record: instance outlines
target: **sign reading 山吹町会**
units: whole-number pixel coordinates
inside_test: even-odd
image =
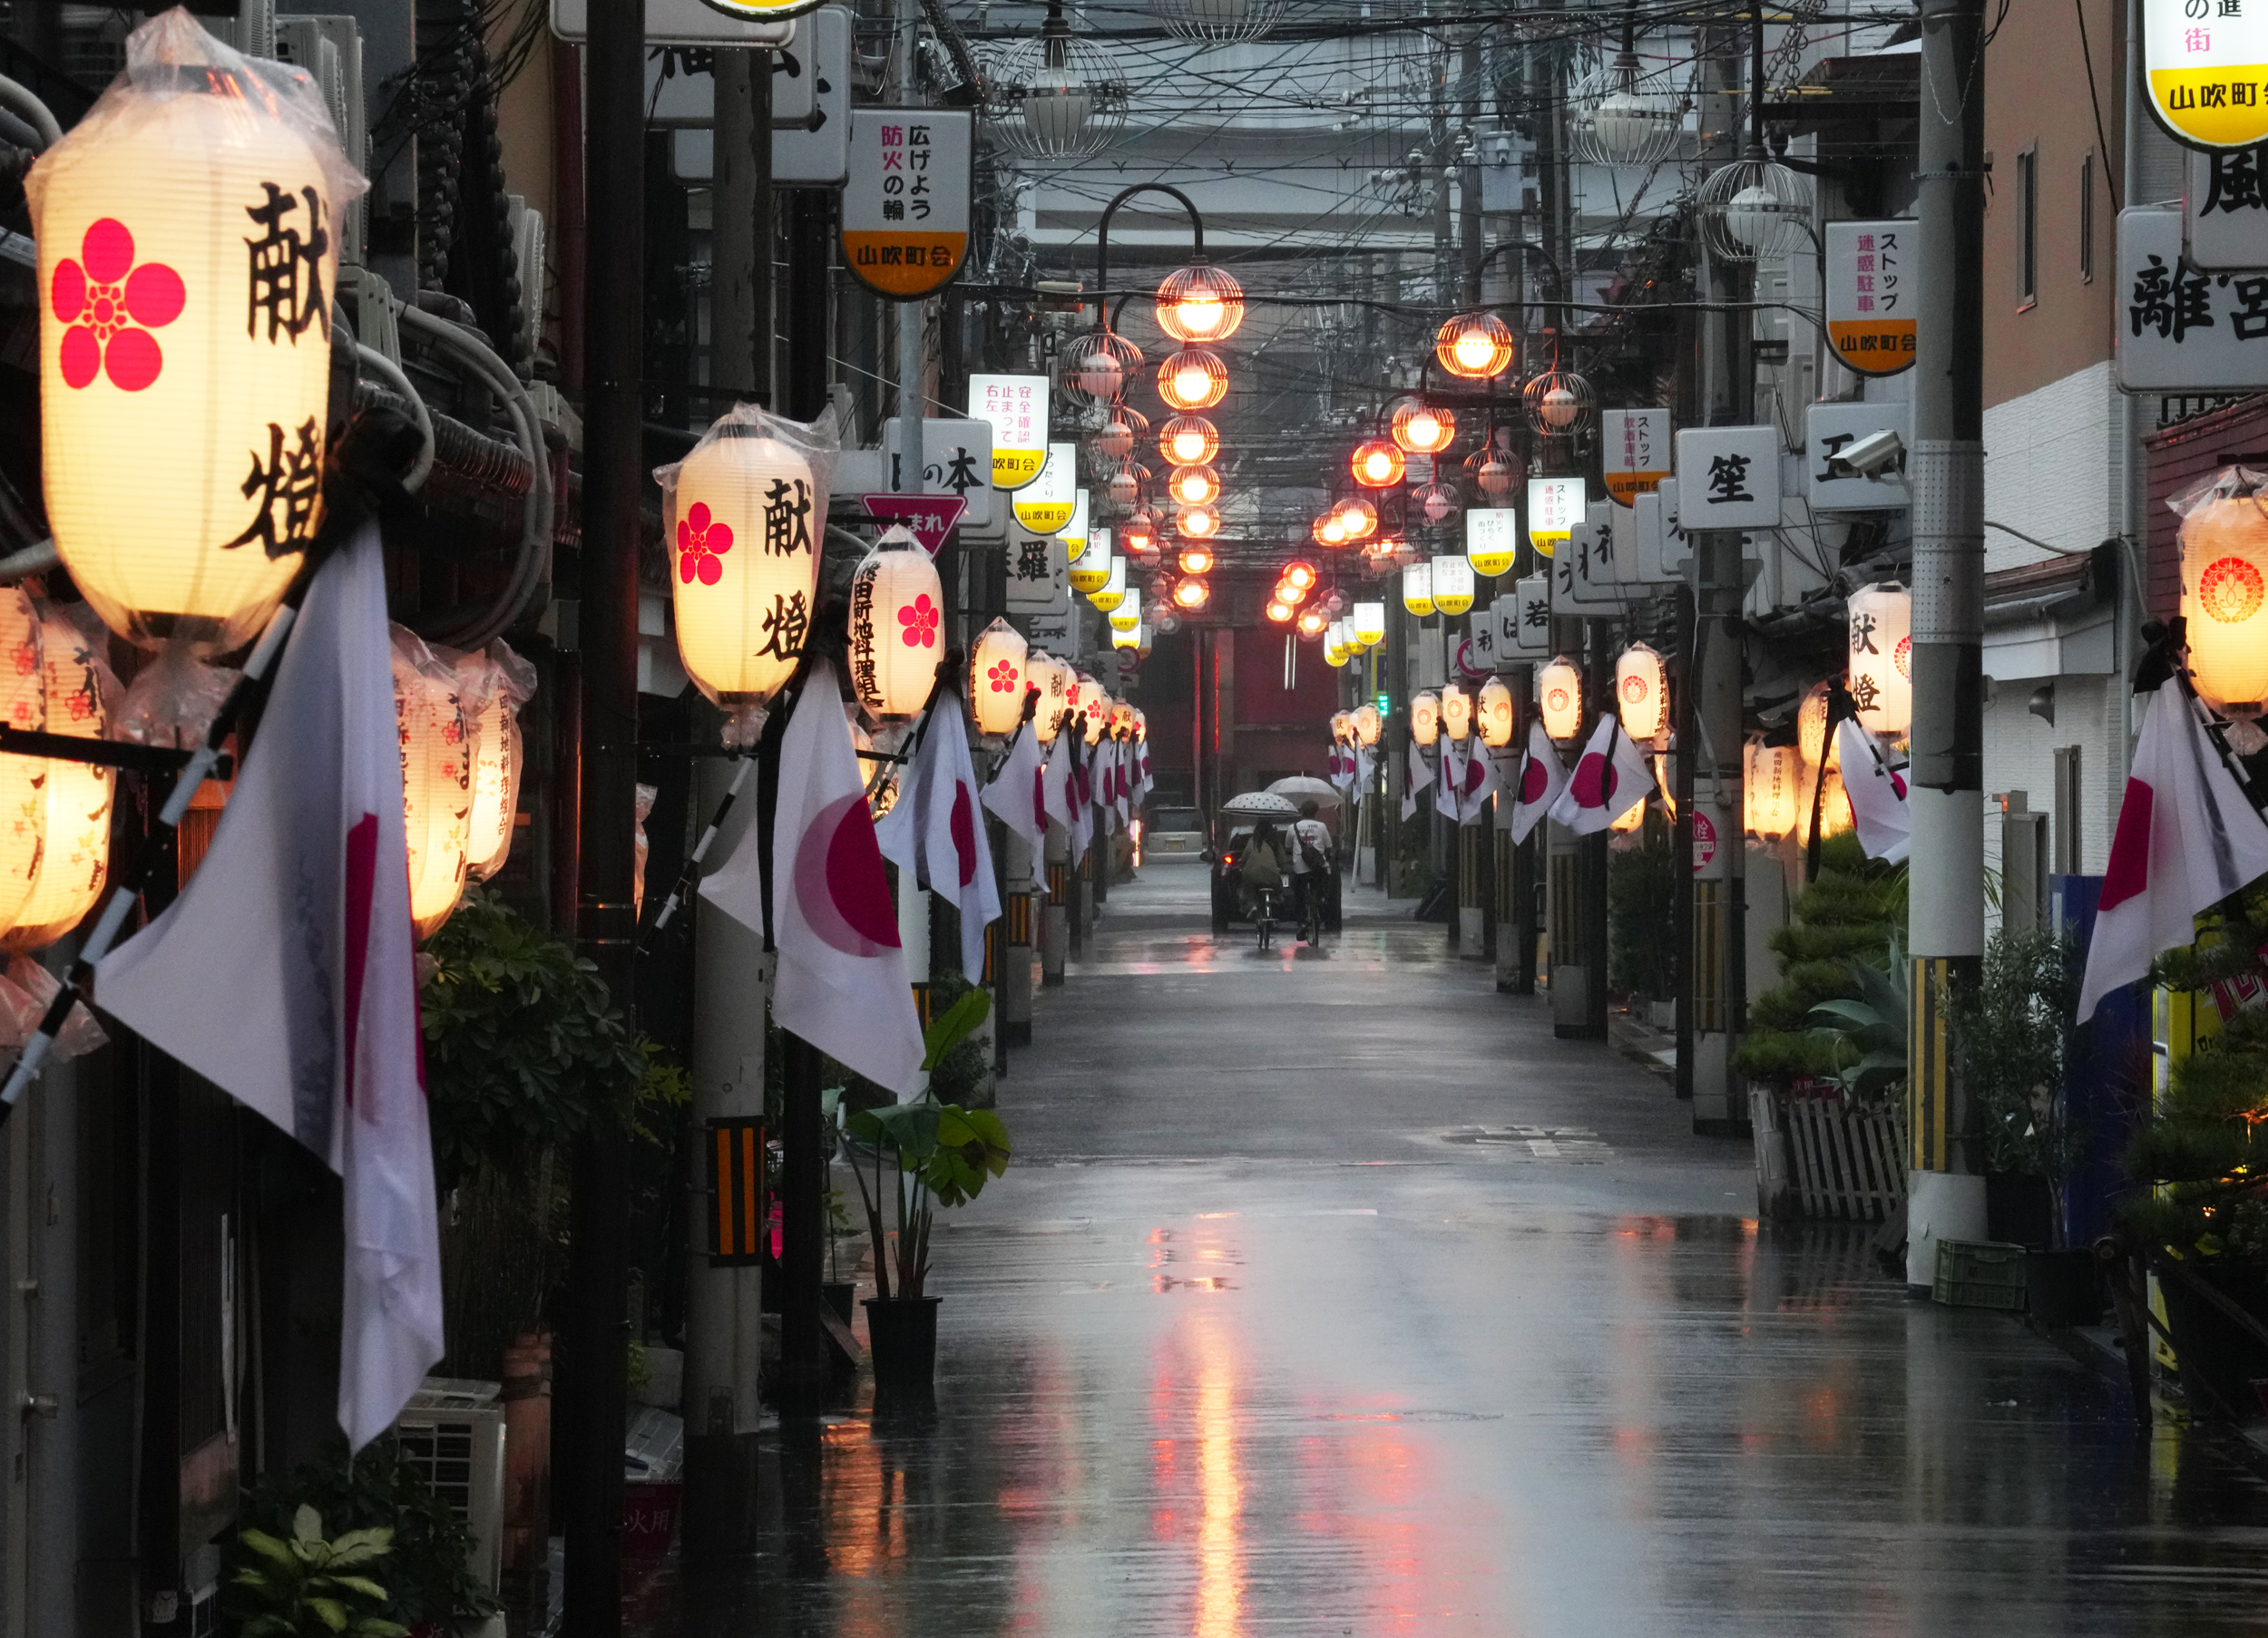
[[[2256,0],[2141,0],[2146,93],[2154,116],[2176,141],[2194,149],[2244,149],[2268,140],[2268,6]]]
[[[1867,375],[1892,375],[1912,366],[1916,361],[1917,330],[1914,302],[1906,270],[1916,224],[1909,219],[1828,223],[1824,234],[1825,312],[1827,334],[1840,363],[1855,373]]]
[[[841,245],[845,264],[867,288],[894,299],[909,300],[930,295],[950,282],[961,267],[969,243],[973,117],[967,111],[860,107],[850,113],[847,180],[842,196]]]
[[[2123,210],[2118,223],[2114,328],[2117,383],[2123,391],[2179,393],[2268,389],[2268,270],[2206,272],[2190,266],[2183,258],[2183,211],[2170,207],[2146,207]]]

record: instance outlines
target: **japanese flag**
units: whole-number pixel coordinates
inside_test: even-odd
[[[1844,718],[1837,726],[1837,742],[1844,785],[1862,848],[1871,857],[1895,863],[1907,858],[1911,839],[1905,779],[1889,765],[1873,736],[1855,719]]]
[[[1578,834],[1589,834],[1607,828],[1613,821],[1645,800],[1656,787],[1645,757],[1620,727],[1618,716],[1609,713],[1603,717],[1579,757],[1576,769],[1548,815]]]
[[[404,797],[381,547],[372,526],[318,573],[281,659],[269,701],[207,854],[183,892],[145,930],[113,951],[97,968],[96,999],[104,1010],[297,1139],[343,1179],[345,1253],[337,1418],[356,1450],[389,1428],[444,1350],[442,1280],[407,874]]]
[[[1082,776],[1078,765],[1078,741],[1075,732],[1067,729],[1058,734],[1043,768],[1043,801],[1047,818],[1064,831],[1071,850],[1071,862],[1075,864],[1083,857],[1087,845],[1089,826],[1086,808],[1080,795]]]
[[[2136,748],[2104,879],[2077,1013],[2077,1022],[2090,1019],[2103,996],[2146,975],[2156,955],[2195,941],[2195,917],[2268,873],[2268,827],[2244,797],[2178,683],[2168,681],[2153,696]]]
[[[1529,747],[1521,761],[1509,829],[1516,844],[1523,843],[1535,826],[1545,816],[1567,787],[1567,774],[1555,748],[1540,721],[1531,723]]]
[[[953,903],[958,913],[964,976],[973,986],[983,983],[985,927],[1002,912],[997,883],[979,811],[978,791],[967,745],[967,729],[958,693],[943,692],[927,719],[898,799],[876,827],[880,852],[926,891]]]
[[[1012,737],[1004,758],[982,794],[982,805],[1028,845],[1038,871],[1047,820],[1045,775],[1037,740],[1030,722],[1020,724]]]
[[[1405,751],[1405,786],[1401,810],[1401,818],[1406,821],[1414,814],[1421,798],[1428,790],[1434,777],[1422,748],[1412,743]]]
[[[1436,743],[1437,758],[1434,799],[1435,810],[1453,822],[1459,814],[1468,758],[1464,747],[1443,733]]]
[[[1499,787],[1494,760],[1476,736],[1471,743],[1471,753],[1466,756],[1457,810],[1458,822],[1462,825],[1479,823],[1486,811],[1488,802]]]

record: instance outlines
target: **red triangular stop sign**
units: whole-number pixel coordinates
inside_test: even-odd
[[[965,510],[966,501],[959,495],[895,492],[863,494],[861,498],[870,518],[887,523],[905,525],[928,554],[934,556]]]

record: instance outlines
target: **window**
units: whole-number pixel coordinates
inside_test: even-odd
[[[2080,170],[2078,226],[2078,268],[2082,282],[2092,282],[2095,269],[2095,186],[2096,155],[2090,151],[2083,157]]]
[[[2037,258],[2038,221],[2037,146],[2018,154],[2017,200],[2019,221],[2019,310],[2035,305],[2038,299]]]

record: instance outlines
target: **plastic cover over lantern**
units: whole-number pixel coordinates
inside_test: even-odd
[[[1412,615],[1422,619],[1432,614],[1435,609],[1432,588],[1432,566],[1430,561],[1408,564],[1402,571],[1402,593],[1405,609]]]
[[[1472,697],[1458,683],[1452,681],[1446,684],[1440,692],[1442,726],[1454,743],[1461,744],[1471,736],[1473,715]]]
[[[1413,695],[1409,707],[1411,735],[1414,743],[1421,747],[1432,747],[1438,738],[1442,721],[1442,702],[1438,695],[1429,690],[1422,690]]]
[[[46,759],[0,753],[0,927],[12,925],[32,892],[40,860],[46,808],[41,797]],[[13,727],[38,731],[47,726],[41,616],[29,592],[20,586],[0,587],[0,716]]]
[[[1491,748],[1503,748],[1510,744],[1516,723],[1516,715],[1513,697],[1507,685],[1500,678],[1491,676],[1481,686],[1476,700],[1476,717],[1484,743]]]
[[[1074,676],[1070,667],[1040,650],[1031,650],[1026,657],[1027,676],[1032,687],[1041,696],[1034,717],[1035,736],[1042,746],[1051,745],[1057,736],[1063,714],[1069,707],[1069,697]]]
[[[1666,668],[1658,653],[1642,642],[1623,650],[1616,664],[1616,699],[1624,731],[1634,741],[1651,744],[1668,727]]]
[[[1351,623],[1354,637],[1366,648],[1382,643],[1385,636],[1386,620],[1384,601],[1357,601],[1352,606]]]
[[[394,678],[401,752],[409,887],[415,935],[421,941],[440,929],[459,901],[466,878],[472,790],[472,735],[456,673],[441,662],[417,636],[397,625],[391,627]]]
[[[523,745],[518,711],[536,692],[535,668],[498,639],[484,652],[445,658],[458,675],[461,698],[471,727],[473,786],[467,829],[467,875],[472,881],[486,881],[508,861],[515,824],[518,790],[523,765]]]
[[[1013,732],[1022,720],[1027,688],[1028,640],[1003,619],[996,618],[980,633],[971,650],[969,687],[972,713],[981,734],[1003,736]]]
[[[762,708],[795,673],[811,622],[835,442],[831,412],[811,425],[787,421],[748,404],[738,404],[715,422],[682,462],[655,470],[661,493],[679,651],[685,668],[703,694],[728,712],[727,743],[752,744],[762,725]]]
[[[28,892],[2,941],[10,951],[29,951],[44,948],[68,933],[94,905],[106,882],[114,774],[106,766],[56,758],[32,761],[41,840]],[[34,600],[39,613],[39,670],[46,732],[75,738],[100,739],[107,723],[106,695],[115,690],[101,652],[100,625],[91,633],[63,608]]]
[[[881,537],[855,570],[850,586],[848,659],[854,695],[861,705],[878,717],[911,717],[920,712],[935,687],[938,664],[945,650],[941,580],[933,562],[908,529],[894,525]]]
[[[1862,725],[1878,735],[1905,734],[1911,723],[1911,596],[1901,584],[1872,583],[1853,592],[1847,600],[1847,629],[1849,643],[1849,687]]]
[[[2268,522],[2261,497],[2236,493],[2242,476],[2231,468],[2173,501],[2170,505],[2181,515],[2181,607],[2193,678],[2201,696],[2224,714],[2256,717],[2268,704]]]
[[[1378,742],[1383,726],[1381,713],[1374,702],[1364,702],[1350,714],[1357,743],[1365,747],[1374,746]]]
[[[1796,827],[1799,800],[1804,785],[1802,759],[1794,746],[1771,746],[1754,740],[1747,746],[1744,783],[1745,829],[1751,834],[1766,840],[1784,836]]]
[[[1430,583],[1432,604],[1437,611],[1445,616],[1461,616],[1471,609],[1475,595],[1475,582],[1472,566],[1463,553],[1433,556],[1430,565]]]
[[[1537,669],[1535,682],[1538,710],[1548,737],[1559,742],[1574,740],[1580,731],[1583,711],[1581,678],[1578,668],[1563,658],[1555,658]]]
[[[55,543],[76,584],[112,630],[147,647],[175,638],[207,654],[236,648],[260,626],[286,590],[321,522],[338,241],[347,210],[367,186],[341,152],[321,91],[308,73],[240,56],[177,7],[133,30],[124,72],[75,126],[36,161],[24,181],[38,250],[40,404],[45,512]]]

